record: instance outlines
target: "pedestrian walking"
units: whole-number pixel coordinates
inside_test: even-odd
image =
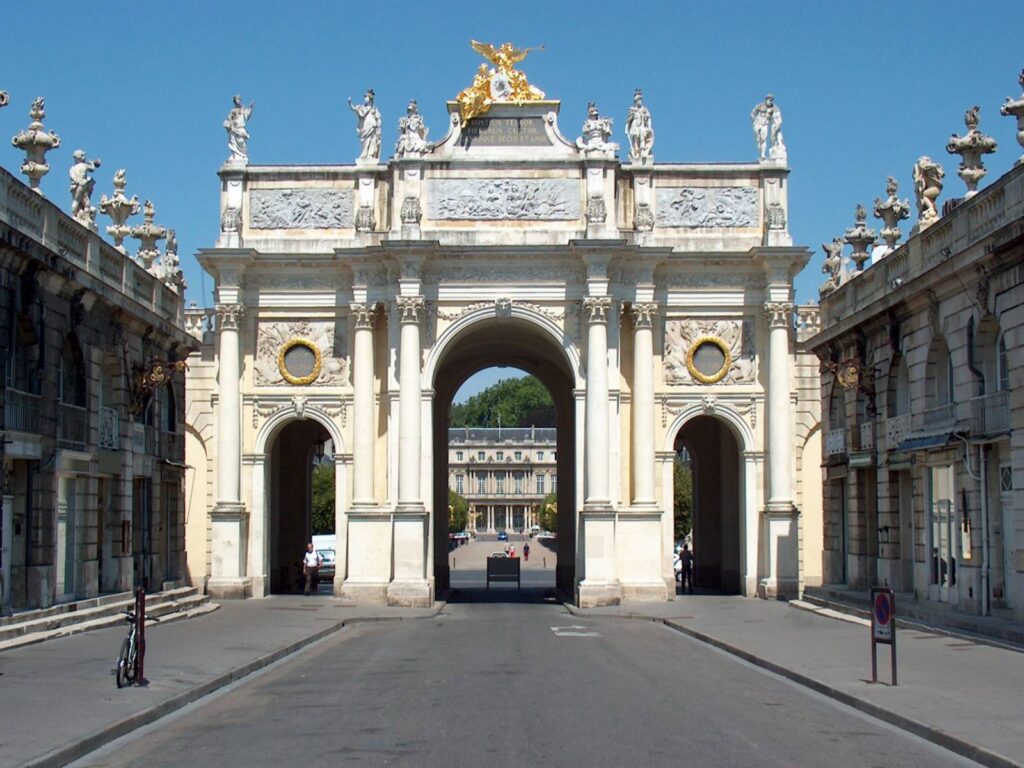
[[[523,556],[524,562],[528,561],[529,557],[530,549],[529,543],[528,542],[523,545]]]
[[[685,543],[680,554],[681,570],[681,591],[686,592],[688,587],[688,593],[693,594],[693,557],[688,547]]]
[[[318,589],[319,583],[319,569],[322,564],[323,560],[322,556],[316,551],[312,542],[309,542],[303,558],[303,573],[305,577],[304,595],[309,595],[314,591]]]

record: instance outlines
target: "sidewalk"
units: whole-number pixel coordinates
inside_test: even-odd
[[[900,629],[897,634],[898,687],[889,686],[889,647],[879,646],[879,684],[870,683],[870,630],[861,620],[834,617],[780,602],[711,595],[678,596],[674,603],[631,603],[612,608],[582,609],[567,606],[572,613],[581,617],[654,620],[724,650],[988,766],[1003,768],[1024,766],[1024,713],[1021,696],[1024,689],[1024,652],[997,647],[968,638],[912,629]]]
[[[390,608],[383,606],[355,606],[333,597],[278,596],[260,600],[224,601],[216,612],[186,621],[147,626],[145,674],[151,685],[117,690],[111,670],[126,628],[100,630],[57,639],[0,653],[0,765],[58,766],[70,762],[92,750],[180,708],[351,623],[361,621],[414,619],[436,615],[444,604],[428,610]]]

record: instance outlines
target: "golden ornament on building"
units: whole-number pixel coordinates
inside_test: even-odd
[[[322,354],[320,348],[307,338],[293,337],[287,341],[279,348],[278,357],[278,367],[282,377],[291,385],[303,386],[310,384],[318,378],[322,368]]]
[[[732,364],[732,357],[729,345],[722,339],[716,336],[706,335],[696,339],[688,350],[686,360],[687,367],[692,377],[697,381],[704,384],[713,384],[723,379],[727,374]]]
[[[492,103],[505,102],[519,103],[544,99],[545,93],[529,83],[525,74],[515,69],[514,65],[522,61],[531,50],[543,50],[544,47],[519,49],[507,42],[498,47],[473,40],[470,45],[495,66],[489,69],[485,64],[480,64],[472,85],[459,93],[456,99],[459,105],[462,124],[488,111]]]

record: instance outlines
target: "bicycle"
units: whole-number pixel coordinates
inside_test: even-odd
[[[129,622],[130,626],[128,634],[123,640],[114,670],[116,684],[119,689],[136,682],[138,675],[141,656],[145,649],[140,649],[138,627],[135,613],[129,610],[125,614],[125,620]],[[157,621],[156,617],[150,617],[150,621]]]

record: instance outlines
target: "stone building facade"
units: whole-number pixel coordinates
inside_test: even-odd
[[[183,303],[177,287],[169,285],[99,237],[94,228],[71,217],[37,191],[0,168],[0,358],[4,363],[0,387],[2,490],[0,513],[0,584],[3,609],[39,607],[145,586],[152,590],[183,579],[184,553],[184,375],[171,373],[168,361],[183,360],[192,340],[183,330]],[[159,361],[170,382],[150,387]]]
[[[215,595],[262,596],[276,589],[310,529],[306,472],[315,443],[329,439],[335,447],[338,558],[334,592],[354,600],[425,605],[448,584],[446,495],[451,472],[448,417],[452,396],[472,373],[494,365],[511,365],[537,376],[551,393],[557,410],[558,586],[583,606],[674,596],[672,458],[683,445],[693,459],[697,492],[694,537],[698,571],[709,585],[752,596],[794,594],[820,561],[820,442],[817,362],[799,346],[799,334],[816,323],[816,308],[794,308],[792,280],[810,255],[788,235],[788,170],[779,132],[763,124],[764,156],[749,163],[655,164],[650,116],[638,90],[628,114],[630,161],[619,160],[608,122],[592,110],[577,141],[559,131],[560,105],[525,88],[522,100],[504,97],[507,83],[525,83],[523,74],[491,71],[491,92],[466,89],[450,104],[448,134],[431,144],[411,102],[396,157],[382,162],[372,90],[356,111],[364,150],[354,165],[254,165],[235,151],[221,170],[221,235],[198,259],[216,283],[216,307],[186,313],[201,347],[189,360],[188,378],[189,568]]]
[[[963,612],[1024,620],[1024,297],[1024,165],[1019,164],[973,196],[947,202],[943,216],[821,298],[821,331],[808,342],[822,360],[821,398],[824,417],[825,508],[824,581],[858,590],[881,584],[907,594],[906,600],[945,604]]]
[[[469,527],[480,532],[512,531],[521,533],[537,523],[540,504],[549,493],[557,492],[557,434],[554,428],[450,428],[448,434],[448,487],[467,500],[471,508]]]

